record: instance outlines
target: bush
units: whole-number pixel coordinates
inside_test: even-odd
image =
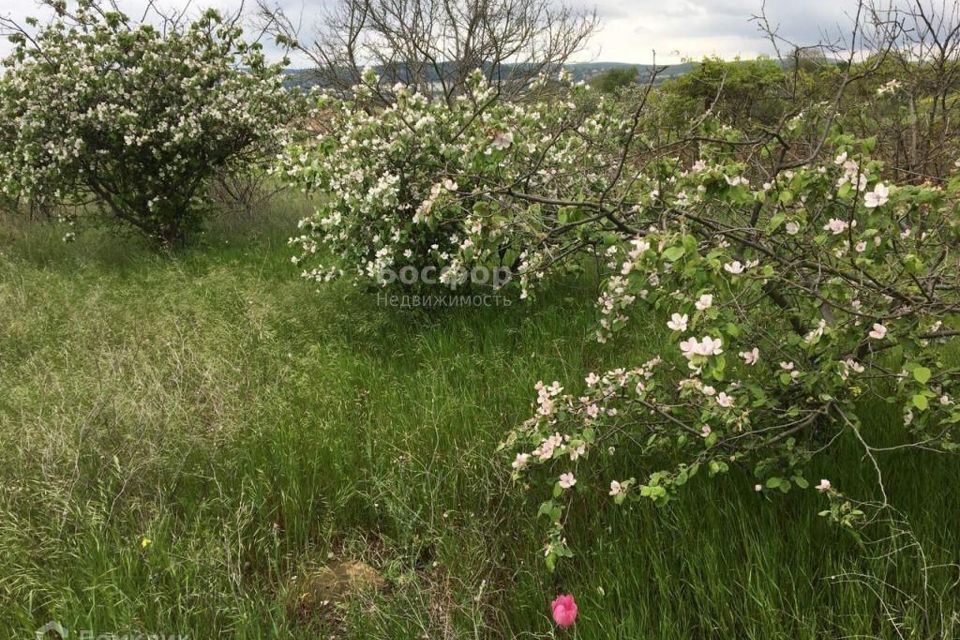
[[[661,318],[665,341],[649,359],[603,372],[584,372],[584,382],[538,383],[534,415],[505,439],[517,480],[542,481],[541,515],[550,521],[547,563],[571,554],[562,531],[569,505],[590,492],[617,501],[669,502],[695,475],[721,476],[738,464],[755,477],[741,489],[776,494],[814,485],[831,501],[824,514],[852,530],[867,522],[866,508],[825,479],[808,478],[807,463],[842,441],[861,447],[867,470],[876,477],[877,507],[889,507],[881,463],[887,451],[958,451],[960,370],[945,357],[945,344],[957,339],[956,315],[960,307],[960,265],[955,254],[960,238],[960,176],[916,185],[894,184],[873,139],[858,139],[835,125],[840,102],[817,102],[769,127],[737,128],[707,109],[695,114],[676,138],[660,139],[643,112],[652,89],[626,93],[613,102],[592,96],[588,86],[562,86],[549,102],[501,103],[478,78],[472,93],[448,107],[395,87],[395,104],[384,111],[364,106],[364,92],[375,90],[375,81],[359,88],[359,103],[333,103],[334,132],[310,148],[293,148],[284,171],[307,187],[326,193],[316,215],[304,220],[298,260],[313,265],[315,254],[329,252],[355,274],[383,285],[382,270],[402,264],[466,267],[510,255],[524,295],[561,266],[600,261],[599,340],[610,341],[636,317]],[[876,398],[897,408],[903,422],[883,437],[898,444],[880,446],[858,416],[863,398]],[[339,274],[335,267],[306,269],[305,276],[323,281]],[[623,455],[615,476],[597,458]]]
[[[199,227],[206,209],[201,197],[213,175],[248,163],[274,147],[289,111],[278,65],[267,65],[259,45],[242,42],[240,25],[211,9],[189,25],[168,19],[162,28],[133,22],[121,12],[105,11],[91,0],[83,0],[71,14],[64,4],[53,4],[58,16],[42,28],[32,19],[33,35],[22,28],[11,36],[15,49],[4,61],[6,72],[0,81],[0,182],[5,193],[47,203],[77,206],[93,201],[97,212],[132,227],[165,246],[176,246]]]
[[[624,68],[614,68],[603,72],[593,77],[589,81],[590,85],[599,91],[605,93],[615,93],[620,90],[633,85],[637,84],[639,72],[637,67],[628,67]]]
[[[960,416],[957,400],[960,370],[946,358],[944,344],[960,335],[954,324],[960,301],[960,264],[953,252],[960,239],[960,175],[945,185],[896,186],[883,179],[883,164],[869,158],[873,143],[836,135],[827,142],[838,152],[834,159],[775,172],[771,181],[754,186],[723,141],[701,146],[702,157],[681,172],[670,163],[652,163],[626,188],[626,222],[637,232],[623,236],[606,251],[608,272],[599,301],[601,342],[610,339],[634,317],[660,317],[667,336],[662,348],[647,362],[630,362],[607,372],[585,372],[585,382],[538,384],[535,414],[504,443],[516,453],[513,469],[517,478],[539,467],[551,469],[545,483],[553,489],[539,510],[551,522],[548,563],[570,554],[563,536],[564,510],[578,492],[595,491],[619,503],[630,500],[670,501],[693,476],[725,474],[734,463],[748,468],[755,480],[739,489],[778,493],[812,485],[803,468],[838,442],[849,441],[862,449],[866,466],[876,478],[877,506],[888,506],[881,461],[886,452],[919,449],[957,451]],[[863,398],[877,398],[898,408],[903,422],[883,437],[898,444],[891,448],[876,444],[857,414]],[[832,500],[826,515],[853,529],[865,520],[865,511],[826,479],[816,486]],[[604,478],[596,459],[609,452],[626,455],[632,472]]]
[[[664,94],[668,110],[674,113],[681,123],[686,123],[708,109],[726,122],[742,128],[758,124],[772,125],[785,113],[796,107],[789,99],[784,71],[778,61],[764,58],[729,61],[708,57],[694,64],[690,72],[665,83]]]
[[[485,184],[510,185],[536,183],[543,198],[567,196],[601,180],[590,167],[601,159],[586,147],[577,129],[593,127],[606,116],[602,109],[591,115],[575,103],[589,93],[587,88],[564,85],[562,108],[551,102],[508,103],[498,100],[495,89],[477,72],[471,76],[467,94],[451,102],[431,100],[401,84],[394,87],[389,97],[371,95],[379,90],[376,76],[370,70],[357,90],[356,100],[323,99],[320,110],[330,121],[324,134],[310,144],[291,146],[280,169],[284,177],[304,190],[321,194],[316,212],[299,223],[303,233],[292,241],[301,249],[294,262],[304,267],[303,277],[325,282],[346,273],[378,286],[385,286],[406,266],[437,280],[437,286],[456,290],[474,267],[511,268],[521,265],[529,248],[547,241],[557,218],[543,216],[540,205],[532,201],[506,211],[502,195],[488,192]],[[576,171],[568,171],[571,158],[580,163]],[[549,138],[555,143],[545,148],[540,140]],[[386,99],[392,106],[376,107]]]

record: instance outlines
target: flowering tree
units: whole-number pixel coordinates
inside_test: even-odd
[[[79,213],[85,203],[167,246],[177,245],[200,223],[204,209],[201,197],[213,174],[248,163],[276,145],[289,112],[278,65],[267,65],[259,45],[243,43],[240,24],[211,10],[187,25],[178,17],[156,16],[162,25],[134,23],[120,11],[106,10],[92,0],[83,0],[70,12],[65,3],[51,3],[57,16],[42,28],[32,18],[25,27],[3,19],[15,49],[3,62],[6,72],[0,80],[0,183],[5,193],[49,204],[62,204]]]
[[[956,163],[937,175],[910,174],[911,182],[892,183],[891,176],[904,175],[896,155],[877,148],[876,139],[847,134],[845,123],[856,118],[860,106],[846,107],[844,99],[863,85],[873,86],[904,26],[895,22],[881,24],[889,33],[869,43],[878,55],[855,65],[852,52],[841,67],[818,75],[817,98],[803,103],[795,90],[772,123],[732,128],[713,107],[722,100],[722,88],[676,139],[656,137],[640,107],[613,129],[585,135],[585,146],[596,149],[612,138],[620,143],[596,186],[552,204],[581,211],[575,232],[565,227],[563,237],[603,239],[584,248],[603,256],[606,273],[601,294],[599,340],[610,340],[635,317],[660,318],[666,335],[664,345],[649,359],[604,372],[585,372],[583,382],[538,383],[535,414],[505,440],[516,478],[545,478],[552,491],[539,510],[550,523],[547,564],[570,554],[563,532],[567,504],[591,489],[619,503],[630,500],[670,501],[695,474],[720,475],[737,465],[752,471],[754,491],[779,493],[810,486],[805,463],[846,439],[857,443],[876,478],[878,498],[871,507],[890,508],[883,476],[885,454],[910,449],[956,452],[960,414],[956,399],[960,371],[948,356],[959,335],[955,317],[960,305],[960,177]],[[897,408],[902,418],[893,446],[878,446],[858,417],[860,402],[873,397]],[[831,502],[823,514],[852,529],[870,521],[864,505],[846,496],[826,478],[815,485]],[[628,456],[634,472],[605,478],[596,458],[619,452]],[[557,252],[539,246],[527,254],[525,262],[540,274],[556,261]],[[510,189],[515,207],[539,197],[535,190]],[[846,49],[855,52],[864,35],[858,22]],[[941,151],[952,146],[954,132],[943,130]],[[788,81],[788,88],[804,81],[798,68]]]
[[[495,258],[504,247],[513,252],[522,296],[561,265],[593,253],[605,266],[598,339],[610,340],[635,317],[662,317],[668,339],[654,358],[605,372],[586,372],[584,383],[538,384],[536,413],[504,443],[517,452],[512,465],[517,476],[545,468],[554,493],[540,508],[552,523],[548,562],[569,553],[561,534],[565,502],[590,485],[618,502],[639,498],[665,503],[696,473],[723,474],[735,463],[752,469],[757,490],[783,492],[809,486],[804,464],[847,433],[858,441],[875,471],[883,501],[882,449],[869,443],[856,413],[862,397],[879,397],[901,408],[903,445],[954,451],[960,412],[955,401],[958,371],[945,363],[943,343],[959,335],[950,322],[960,307],[958,178],[939,184],[895,185],[883,179],[884,165],[870,156],[874,144],[828,129],[818,148],[834,150],[826,159],[788,151],[791,139],[807,139],[831,120],[829,104],[792,119],[759,142],[706,116],[690,134],[697,158],[688,162],[649,146],[639,122],[643,99],[625,114],[602,99],[581,110],[590,89],[572,86],[556,106],[485,105],[482,83],[475,98],[450,107],[398,90],[398,104],[384,111],[347,110],[338,133],[319,142],[320,163],[309,150],[297,149],[286,171],[329,193],[299,241],[307,257],[325,243],[365,278],[397,260],[434,260],[438,266]],[[631,476],[603,478],[591,463],[607,451],[628,451],[637,471]],[[827,482],[817,486],[836,500],[835,518],[851,526],[860,512]],[[329,278],[329,271],[307,272],[310,277]]]
[[[558,382],[537,385],[536,415],[515,432],[506,444],[519,449],[512,466],[519,477],[538,465],[553,469],[554,494],[540,509],[552,522],[549,562],[568,553],[562,534],[563,507],[580,475],[619,503],[632,498],[666,502],[696,473],[723,474],[733,464],[747,465],[756,477],[754,490],[783,492],[808,486],[803,464],[847,434],[856,439],[876,474],[883,505],[887,502],[880,459],[885,449],[869,444],[855,410],[862,397],[878,397],[901,408],[901,446],[956,451],[960,411],[955,400],[960,374],[945,362],[943,344],[960,334],[950,323],[960,306],[960,262],[954,252],[960,239],[957,178],[945,186],[894,186],[881,180],[882,164],[868,159],[869,144],[837,136],[835,160],[783,171],[756,188],[743,175],[743,165],[724,158],[723,145],[703,148],[704,155],[686,170],[641,178],[632,188],[631,219],[637,232],[604,252],[610,274],[599,301],[602,318],[598,338],[606,341],[635,316],[663,317],[669,337],[655,358],[604,372],[590,372],[570,393]],[[591,456],[618,450],[629,451],[636,475],[603,479],[589,472]],[[859,511],[824,480],[817,487],[838,501],[833,516],[850,526]],[[657,467],[664,459],[677,461],[672,467]]]
[[[283,171],[325,195],[316,214],[302,222],[300,262],[326,249],[353,274],[376,281],[379,269],[408,261],[440,267],[501,259],[513,266],[522,298],[559,269],[598,260],[602,271],[598,340],[611,340],[637,317],[658,318],[666,337],[657,354],[605,372],[584,372],[583,380],[537,384],[535,414],[506,438],[515,477],[549,492],[539,511],[550,523],[547,563],[571,554],[562,532],[568,503],[591,491],[620,503],[633,499],[668,503],[694,475],[722,475],[736,464],[755,475],[746,490],[779,493],[812,486],[805,464],[843,440],[856,441],[877,481],[879,507],[888,506],[882,459],[890,449],[957,450],[959,370],[944,354],[957,337],[956,315],[960,307],[960,175],[897,184],[874,139],[847,134],[840,111],[847,91],[875,73],[883,61],[857,66],[849,59],[844,67],[817,77],[829,82],[805,108],[778,109],[775,119],[733,127],[708,105],[673,138],[660,137],[656,105],[668,105],[651,82],[619,101],[594,96],[588,87],[560,83],[550,100],[502,104],[479,77],[464,97],[446,104],[395,86],[396,102],[383,110],[363,102],[366,93],[379,91],[375,78],[365,80],[358,103],[336,103],[332,133],[291,153]],[[895,406],[902,419],[894,448],[875,445],[858,416],[858,403],[874,397]],[[868,514],[827,479],[812,479],[831,502],[825,514],[852,529]],[[626,454],[634,471],[610,478],[598,458]],[[338,274],[337,268],[307,269],[304,275],[323,280]]]
[[[301,249],[295,260],[307,278],[326,281],[346,273],[384,287],[389,281],[383,274],[410,266],[420,272],[435,273],[438,285],[452,289],[461,285],[467,272],[477,266],[512,268],[525,263],[528,248],[546,240],[573,212],[554,212],[545,218],[536,197],[518,207],[508,207],[513,187],[536,185],[542,198],[584,189],[601,178],[584,167],[605,163],[605,150],[587,147],[581,131],[617,126],[614,112],[590,100],[588,88],[566,86],[563,110],[546,100],[517,103],[498,101],[496,89],[479,72],[471,75],[467,93],[450,102],[431,100],[400,83],[391,88],[391,106],[379,109],[379,78],[368,69],[352,100],[324,99],[320,107],[329,120],[326,133],[310,144],[292,146],[278,169],[284,177],[305,190],[322,194],[316,212],[299,223],[303,233],[292,241]],[[500,193],[489,191],[494,184]]]

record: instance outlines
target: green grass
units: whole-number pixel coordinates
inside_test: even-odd
[[[534,517],[543,489],[511,486],[507,459],[494,453],[500,439],[529,415],[535,381],[558,379],[573,388],[587,371],[644,359],[660,345],[662,322],[641,321],[616,345],[592,342],[594,289],[589,283],[558,287],[533,304],[429,313],[376,306],[376,296],[341,282],[318,290],[296,277],[285,242],[293,212],[271,219],[214,228],[194,248],[173,257],[157,256],[141,245],[92,232],[63,245],[55,228],[7,224],[0,239],[0,637],[32,638],[34,629],[54,618],[75,631],[186,634],[193,638],[400,638],[550,638],[547,602],[560,590],[575,593],[582,611],[575,631],[556,635],[581,638],[778,638],[899,637],[885,618],[907,616],[902,637],[953,637],[958,600],[955,569],[932,570],[926,590],[914,554],[904,554],[892,562],[867,558],[884,549],[863,549],[816,515],[825,502],[811,490],[773,499],[754,493],[745,473],[693,482],[681,500],[659,509],[645,503],[621,510],[606,501],[585,498],[573,506],[568,534],[577,555],[551,575],[542,564],[542,525]],[[883,460],[889,493],[909,520],[932,565],[958,561],[957,460],[932,454],[892,454]],[[309,571],[330,559],[367,561],[387,579],[387,588],[310,617],[291,608]],[[870,470],[854,446],[845,446],[815,469],[854,494],[871,490]],[[876,574],[919,600],[868,584],[831,578],[850,573]],[[871,430],[880,435],[893,419],[880,407],[863,408]],[[623,453],[607,464],[629,465],[629,452]]]

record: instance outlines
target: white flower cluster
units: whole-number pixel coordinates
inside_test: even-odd
[[[369,70],[349,101],[323,97],[317,110],[328,120],[327,132],[307,144],[290,147],[277,169],[284,178],[308,192],[319,194],[317,210],[300,222],[301,234],[290,241],[301,250],[293,260],[303,266],[303,277],[323,280],[342,272],[386,287],[383,271],[407,266],[435,268],[438,273],[453,273],[478,267],[505,266],[514,270],[524,291],[543,274],[537,265],[551,262],[550,247],[544,240],[545,229],[556,222],[540,205],[510,197],[502,191],[504,185],[519,184],[546,197],[561,198],[578,191],[597,191],[606,156],[588,142],[589,135],[601,136],[610,128],[607,111],[579,109],[577,101],[589,93],[588,87],[566,84],[564,101],[496,101],[495,90],[478,71],[471,75],[467,93],[449,101],[431,100],[401,84],[391,88],[392,103],[385,108],[365,99],[378,88],[378,78]],[[441,284],[450,288],[460,286],[459,278],[443,278]]]

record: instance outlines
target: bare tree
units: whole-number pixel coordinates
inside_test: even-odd
[[[323,17],[315,29],[312,42],[300,41],[300,26],[280,9],[260,0],[259,13],[266,30],[274,33],[281,42],[306,56],[314,63],[319,82],[324,86],[345,92],[358,82],[365,67],[375,67],[385,88],[399,82],[414,86],[421,92],[450,100],[461,93],[467,77],[473,70],[480,69],[505,97],[516,96],[537,74],[556,72],[570,56],[581,49],[597,25],[596,14],[572,9],[549,0],[340,0]]]
[[[818,67],[810,54],[815,53],[820,66],[840,63],[850,80],[843,99],[861,104],[859,123],[848,117],[846,125],[863,137],[876,136],[884,158],[888,160],[894,177],[901,182],[921,183],[928,180],[942,180],[953,164],[960,146],[957,124],[960,119],[960,4],[953,0],[863,0],[851,17],[856,28],[853,40],[828,37],[813,47],[802,47],[783,38],[764,10],[755,18],[761,31],[767,35],[786,67],[794,71],[790,100],[801,104],[812,96],[801,96],[799,67]],[[789,59],[780,54],[784,47],[793,51]]]
[[[900,24],[900,29],[891,40],[891,76],[896,79],[896,89],[892,91],[894,104],[903,108],[906,117],[893,119],[884,135],[899,178],[916,182],[942,178],[956,159],[957,145],[957,122],[960,117],[960,5],[954,0],[915,0],[895,5],[875,0],[870,5],[872,21]]]

